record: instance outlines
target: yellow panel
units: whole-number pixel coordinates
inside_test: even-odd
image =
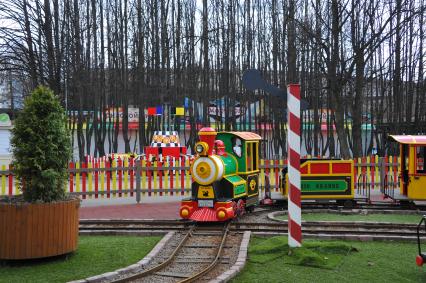
[[[408,198],[411,200],[426,200],[426,175],[422,176],[409,176],[408,194]]]
[[[165,170],[163,171],[164,179],[164,187],[165,195],[169,195],[169,183],[168,185],[169,177],[169,170]],[[169,164],[166,160],[163,165],[164,165],[165,168],[169,168]]]
[[[6,175],[1,175],[1,193],[0,195],[6,195]],[[6,165],[2,165],[1,171],[6,171]]]
[[[212,186],[199,186],[197,197],[200,199],[210,199],[214,198],[214,191]]]
[[[92,198],[92,194],[91,193],[93,190],[93,174],[90,170],[88,173],[88,190],[89,194],[88,197],[91,198]],[[93,167],[92,162],[88,162],[87,167],[88,169],[92,169]]]
[[[100,190],[101,192],[105,192],[105,171],[101,171],[100,176],[101,187]],[[100,163],[100,167],[101,169],[105,168],[105,164],[104,161],[101,161]],[[104,194],[100,194],[100,195],[103,199],[104,195]]]
[[[189,187],[190,189],[191,185],[191,181],[190,170],[184,170],[186,171],[186,175],[185,182],[186,180],[185,188]],[[186,159],[185,162],[185,166],[187,167],[191,166],[190,165],[189,159]],[[191,192],[185,191],[185,195],[187,195]]]
[[[76,192],[80,192],[80,174],[78,171],[76,174],[75,182],[76,188]],[[80,169],[80,162],[76,162],[75,167],[76,169]]]
[[[111,166],[113,170],[112,172],[111,170],[112,178],[112,188],[114,192],[113,193],[113,197],[116,197],[117,183],[117,173],[116,169],[117,165],[117,161],[114,159],[113,161],[112,159],[112,164]]]
[[[129,184],[129,180],[128,176],[129,172],[128,167],[129,169],[129,161],[128,157],[125,157],[124,160],[124,167],[128,169],[124,170],[123,171],[124,178],[125,190],[129,190],[130,188]],[[123,195],[126,197],[128,197],[128,192],[127,192]]]

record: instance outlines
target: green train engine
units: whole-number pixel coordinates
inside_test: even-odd
[[[183,218],[203,222],[225,221],[243,214],[247,211],[252,211],[258,203],[258,194],[259,162],[258,153],[260,136],[254,133],[248,132],[221,132],[217,133],[213,128],[202,128],[199,132],[200,141],[196,143],[195,148],[197,155],[191,165],[190,171],[193,178],[191,196],[189,199],[185,199],[181,201],[180,216]]]

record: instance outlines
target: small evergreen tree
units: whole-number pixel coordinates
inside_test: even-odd
[[[69,133],[66,127],[66,114],[60,103],[58,98],[48,87],[40,86],[34,90],[30,96],[25,99],[24,107],[15,121],[11,141],[13,156],[13,161],[14,171],[19,181],[19,187],[23,193],[25,201],[32,202],[50,202],[65,199],[65,183],[67,179],[67,173],[68,163],[71,156],[71,146]]]

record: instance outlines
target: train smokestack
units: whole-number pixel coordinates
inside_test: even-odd
[[[205,142],[207,143],[209,148],[208,151],[208,155],[212,155],[213,150],[214,146],[214,142],[216,138],[217,134],[217,133],[213,128],[207,127],[203,127],[205,128],[200,129],[199,133],[199,137],[200,141]]]

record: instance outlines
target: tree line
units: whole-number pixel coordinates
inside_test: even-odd
[[[275,152],[286,153],[285,101],[261,92],[248,92],[240,82],[244,71],[251,68],[259,69],[266,80],[283,89],[290,83],[300,82],[302,97],[309,102],[312,115],[305,115],[303,131],[304,147],[309,154],[347,157],[367,155],[376,146],[380,155],[395,151],[385,138],[392,133],[418,134],[426,132],[426,100],[424,36],[425,1],[391,0],[387,1],[373,0],[244,0],[201,0],[42,0],[5,0],[0,3],[0,71],[13,74],[25,82],[26,93],[39,84],[48,85],[60,98],[66,108],[73,111],[70,127],[76,134],[80,158],[88,154],[100,156],[117,151],[120,134],[124,141],[126,153],[132,150],[127,117],[128,105],[134,105],[142,113],[148,106],[159,105],[182,106],[186,97],[195,103],[202,103],[202,108],[191,105],[187,108],[191,129],[186,139],[187,146],[195,143],[197,122],[209,127],[208,107],[210,102],[224,97],[225,118],[216,124],[217,130],[250,130],[269,137]],[[149,143],[153,132],[159,126],[156,118],[140,114],[137,144],[141,148]],[[104,110],[115,111],[116,107],[123,107],[123,121],[116,119],[112,128]],[[232,113],[238,102],[248,113],[239,120]],[[366,121],[373,125],[368,132],[363,130]],[[83,114],[87,111],[100,114],[88,118]],[[325,129],[322,123],[321,109],[326,115]],[[183,120],[175,119],[175,128],[179,129]],[[261,123],[272,124],[272,130],[267,130]],[[93,127],[83,127],[83,122],[90,122]]]

